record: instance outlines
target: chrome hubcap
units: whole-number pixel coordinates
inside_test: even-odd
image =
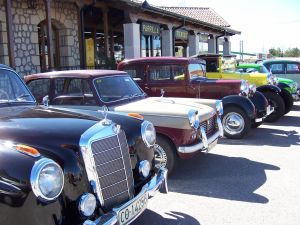
[[[158,168],[166,168],[167,162],[167,156],[163,148],[157,144],[155,144],[154,149],[154,157],[155,167]]]
[[[242,132],[245,126],[244,120],[242,116],[239,114],[235,112],[231,112],[227,114],[226,114],[223,119],[223,126],[226,132],[232,135],[238,134]]]

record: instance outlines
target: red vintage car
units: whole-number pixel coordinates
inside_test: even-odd
[[[256,91],[255,86],[250,86],[246,81],[240,80],[232,80],[210,79],[206,79],[206,66],[205,61],[197,58],[165,57],[148,57],[122,61],[118,65],[118,70],[122,70],[130,74],[143,90],[150,96],[160,96],[162,92],[167,97],[203,98],[212,99],[222,99],[224,107],[224,113],[222,119],[225,136],[232,138],[242,138],[249,132],[250,128],[259,126],[262,122],[273,110],[266,99],[261,93]]]

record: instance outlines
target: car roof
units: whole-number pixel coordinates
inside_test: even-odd
[[[300,59],[298,58],[292,58],[294,59],[290,58],[277,58],[275,59],[271,59],[263,60],[263,63],[278,62],[300,62]]]
[[[12,70],[14,69],[4,64],[0,64],[0,68],[3,69],[7,69]]]
[[[131,59],[126,59],[119,63],[121,64],[134,63],[151,62],[191,62],[197,60],[204,64],[206,63],[204,60],[200,59],[184,57],[178,57],[166,56],[163,56],[159,57],[146,57]]]
[[[126,72],[114,70],[69,70],[65,71],[55,71],[43,73],[39,73],[25,76],[24,78],[25,80],[26,81],[34,79],[45,78],[57,78],[61,77],[76,78],[87,78],[104,76],[115,75],[123,75],[127,74]]]

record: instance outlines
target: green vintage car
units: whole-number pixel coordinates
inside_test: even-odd
[[[268,69],[262,64],[256,64],[250,63],[252,64],[237,64],[235,72],[245,74],[249,74],[250,77],[249,82],[252,79],[256,79],[260,81],[257,82],[263,82],[261,81],[266,80],[265,83],[269,82],[268,81],[268,77],[270,77],[270,73]],[[297,82],[293,81],[295,80],[274,76],[274,74],[272,79],[277,79],[277,83],[282,83],[287,85],[277,84],[278,85],[279,85],[285,90],[292,94],[293,99],[297,101],[299,100],[299,96],[297,92],[298,86]],[[255,84],[256,82],[255,80],[254,80]]]

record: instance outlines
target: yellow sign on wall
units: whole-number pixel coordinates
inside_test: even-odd
[[[95,65],[95,61],[94,44],[94,40],[91,38],[87,39],[85,39],[86,49],[86,65],[89,67],[94,67]]]

